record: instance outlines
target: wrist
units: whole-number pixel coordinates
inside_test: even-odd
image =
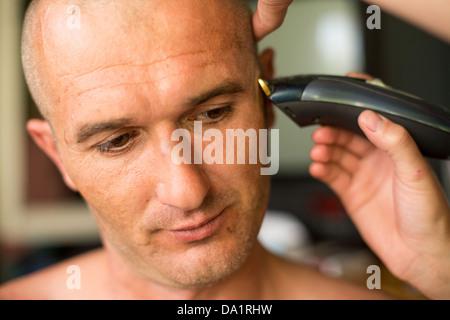
[[[432,254],[425,254],[418,257],[416,261],[419,265],[419,267],[410,268],[410,275],[405,275],[404,280],[421,292],[423,294],[429,298],[441,300],[444,299],[450,299],[450,246],[442,245],[450,242],[446,241],[441,242],[442,250],[437,250]]]

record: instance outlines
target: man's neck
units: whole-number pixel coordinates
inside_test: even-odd
[[[237,271],[227,278],[221,281],[206,287],[191,289],[178,288],[165,285],[145,279],[132,272],[121,260],[117,255],[107,248],[109,263],[110,290],[116,294],[118,299],[151,299],[170,300],[217,299],[263,299],[266,295],[267,282],[270,280],[269,273],[266,269],[268,264],[264,262],[268,259],[269,254],[257,243],[252,250],[247,260]]]

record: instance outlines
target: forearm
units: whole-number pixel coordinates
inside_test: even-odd
[[[383,10],[413,24],[422,29],[445,41],[450,43],[450,0],[379,0],[362,0],[365,2],[379,6]]]
[[[403,274],[399,276],[416,288],[426,296],[433,299],[450,299],[450,223],[449,219],[450,215],[450,211],[449,207],[444,205],[441,209],[441,215],[435,216],[433,225],[427,228],[431,231],[427,237],[429,241],[421,239],[422,245],[417,244],[418,251],[417,256]],[[441,203],[446,203],[444,199]]]

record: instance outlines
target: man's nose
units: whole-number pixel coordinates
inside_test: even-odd
[[[178,164],[174,162],[170,155],[170,152],[162,152],[163,162],[159,170],[159,177],[156,188],[156,193],[159,201],[163,204],[178,208],[185,211],[191,210],[199,208],[202,204],[211,187],[210,182],[201,164],[196,164],[184,163]]]

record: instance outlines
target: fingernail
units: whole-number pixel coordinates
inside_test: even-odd
[[[374,112],[366,112],[363,119],[364,123],[369,130],[373,132],[375,132],[381,127],[383,119],[382,121],[382,119],[379,115]]]

